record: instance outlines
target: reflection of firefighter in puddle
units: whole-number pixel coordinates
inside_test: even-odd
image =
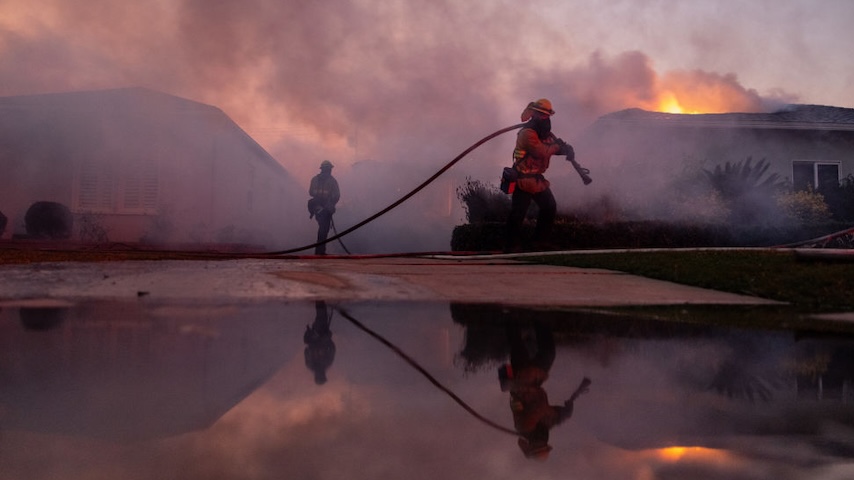
[[[555,347],[553,335],[550,329],[538,325],[532,329],[523,329],[516,325],[508,327],[507,332],[510,348],[510,363],[501,367],[498,372],[502,391],[510,391],[510,404],[516,430],[520,437],[517,443],[527,458],[546,459],[552,448],[548,443],[550,429],[571,417],[575,398],[588,391],[590,380],[585,377],[576,390],[563,405],[550,405],[547,394],[542,385],[548,378],[548,374],[555,359]]]
[[[327,382],[326,372],[334,360],[336,348],[332,338],[332,333],[330,328],[332,315],[332,310],[328,308],[324,301],[315,301],[316,314],[314,322],[309,327],[307,324],[304,336],[306,347],[304,352],[306,367],[313,372],[315,383],[321,385]]]

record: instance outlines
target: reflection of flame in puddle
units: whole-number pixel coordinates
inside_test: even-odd
[[[661,459],[672,461],[678,461],[684,458],[689,458],[693,459],[702,458],[720,458],[727,455],[725,451],[701,447],[668,447],[657,450]]]
[[[694,446],[674,446],[657,449],[652,451],[655,457],[666,463],[671,463],[688,462],[700,464],[724,466],[733,466],[739,464],[737,456],[728,450]]]

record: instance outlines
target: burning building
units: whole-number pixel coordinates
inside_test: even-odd
[[[9,219],[3,238],[26,238],[43,234],[33,225],[34,207],[48,205],[64,213],[69,225],[59,228],[70,241],[143,243],[176,245],[227,244],[281,246],[294,236],[288,220],[304,213],[303,202],[290,200],[304,197],[303,189],[279,163],[218,108],[143,88],[127,88],[0,98],[0,209]]]
[[[819,188],[824,185],[838,183],[841,178],[854,174],[854,109],[811,105],[790,105],[772,113],[674,114],[631,109],[615,112],[601,117],[593,124],[585,138],[586,148],[596,152],[597,160],[639,180],[651,178],[651,172],[679,168],[686,159],[707,168],[727,162],[736,162],[751,157],[756,160],[765,159],[770,165],[769,172],[789,180],[795,189]]]

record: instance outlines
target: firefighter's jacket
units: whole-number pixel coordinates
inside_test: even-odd
[[[559,424],[571,416],[572,408],[565,405],[550,405],[547,394],[541,385],[547,374],[536,367],[525,370],[541,371],[537,372],[520,373],[520,377],[510,389],[510,402],[516,430],[522,435],[526,437],[533,434],[539,430],[546,432],[554,426]],[[522,378],[529,378],[530,382],[522,381]]]
[[[515,169],[520,173],[517,182],[517,188],[529,193],[536,193],[546,190],[550,184],[543,176],[549,166],[551,156],[556,154],[562,149],[552,134],[544,141],[540,140],[535,130],[529,127],[523,127],[517,134],[516,147],[513,154]]]
[[[330,174],[322,172],[313,177],[310,184],[309,193],[313,200],[315,205],[323,208],[327,213],[331,214],[335,212],[335,206],[340,198],[340,192],[338,184],[335,178]]]

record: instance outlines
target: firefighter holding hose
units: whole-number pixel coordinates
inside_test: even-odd
[[[567,400],[563,404],[551,405],[543,384],[547,381],[556,354],[554,336],[550,328],[538,323],[531,328],[525,329],[518,325],[508,325],[506,330],[508,342],[510,346],[510,363],[499,368],[499,378],[501,390],[510,392],[510,406],[513,416],[515,429],[519,435],[518,446],[527,458],[545,460],[552,448],[549,443],[550,429],[568,420],[573,414],[575,399],[588,392],[591,380],[585,377]]]
[[[522,113],[521,120],[526,122],[517,135],[516,146],[513,153],[513,173],[516,177],[515,186],[512,192],[512,206],[507,222],[507,226],[505,252],[517,252],[522,250],[521,239],[521,227],[531,202],[535,202],[539,210],[533,242],[534,249],[547,249],[549,237],[554,223],[557,205],[548,181],[543,175],[548,168],[552,155],[566,155],[568,160],[575,160],[573,147],[551,133],[551,116],[555,114],[551,102],[547,99],[543,98],[529,103]]]

